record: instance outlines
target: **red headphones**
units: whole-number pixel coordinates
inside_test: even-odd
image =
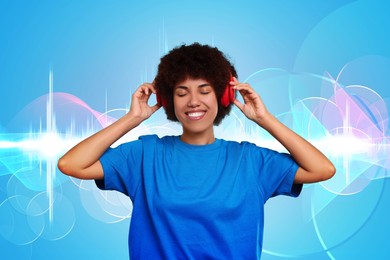
[[[230,78],[228,83],[224,90],[223,94],[220,101],[222,105],[222,106],[226,107],[230,106],[228,105],[234,102],[235,96],[234,90],[232,85],[230,85],[230,82],[234,80],[232,74],[230,74]],[[162,98],[157,92],[156,96],[157,102],[160,106],[166,107],[167,103],[167,100]]]
[[[234,99],[235,99],[235,95],[233,87],[233,86],[229,84],[231,83],[229,82],[234,81],[232,74],[230,72],[230,78],[228,83],[221,98],[221,103],[224,107],[228,107],[229,105],[229,104],[233,103]]]

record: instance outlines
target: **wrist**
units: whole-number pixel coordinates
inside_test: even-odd
[[[259,116],[254,120],[257,124],[263,128],[265,128],[270,125],[275,118],[272,114],[267,111],[260,116]]]
[[[134,115],[129,113],[128,113],[121,118],[118,120],[122,121],[123,125],[126,129],[125,131],[129,131],[141,124],[144,120],[141,116]]]

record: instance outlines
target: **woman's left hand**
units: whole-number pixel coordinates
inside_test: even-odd
[[[232,87],[240,93],[244,101],[244,104],[235,98],[234,103],[245,115],[249,119],[261,124],[261,121],[269,114],[263,102],[260,97],[248,83],[242,83],[238,82],[236,78],[233,78],[234,81],[231,81],[230,84],[234,86]]]
[[[248,83],[239,83],[234,77],[230,84],[233,85],[234,89],[239,91],[245,103],[243,104],[235,98],[234,103],[246,116],[246,117],[256,122],[260,126],[267,131],[287,149],[299,166],[294,181],[296,183],[311,183],[326,180],[332,177],[335,173],[335,168],[328,158],[307,141],[283,124],[276,118],[269,113],[266,108],[260,97]]]

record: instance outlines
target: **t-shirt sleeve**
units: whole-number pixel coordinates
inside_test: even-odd
[[[258,151],[260,155],[260,166],[258,178],[260,189],[262,190],[265,200],[271,197],[279,195],[285,195],[295,197],[299,195],[302,189],[302,184],[294,184],[294,179],[299,166],[295,161],[290,154],[285,153],[281,153],[268,149],[264,148],[260,148]]]
[[[122,144],[115,148],[109,148],[99,159],[103,169],[104,175],[104,179],[95,181],[98,187],[105,190],[115,190],[128,195],[132,200],[140,181],[142,160],[142,140],[139,140],[128,143]]]

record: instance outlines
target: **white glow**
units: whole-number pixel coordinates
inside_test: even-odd
[[[56,133],[43,133],[35,138],[26,139],[22,141],[14,142],[0,142],[0,148],[4,148],[8,149],[13,148],[21,149],[27,152],[33,153],[37,156],[42,160],[48,160],[57,158],[72,147],[83,138],[63,138]]]
[[[63,149],[63,139],[62,141],[56,133],[47,133],[42,136],[40,140],[38,140],[39,144],[39,148],[38,150],[40,154],[48,158],[57,157]]]
[[[357,154],[370,153],[375,147],[372,141],[368,138],[364,139],[358,138],[352,135],[339,135],[335,136],[328,136],[321,140],[312,142],[315,146],[325,153],[332,156],[341,156],[347,154],[352,155]]]

